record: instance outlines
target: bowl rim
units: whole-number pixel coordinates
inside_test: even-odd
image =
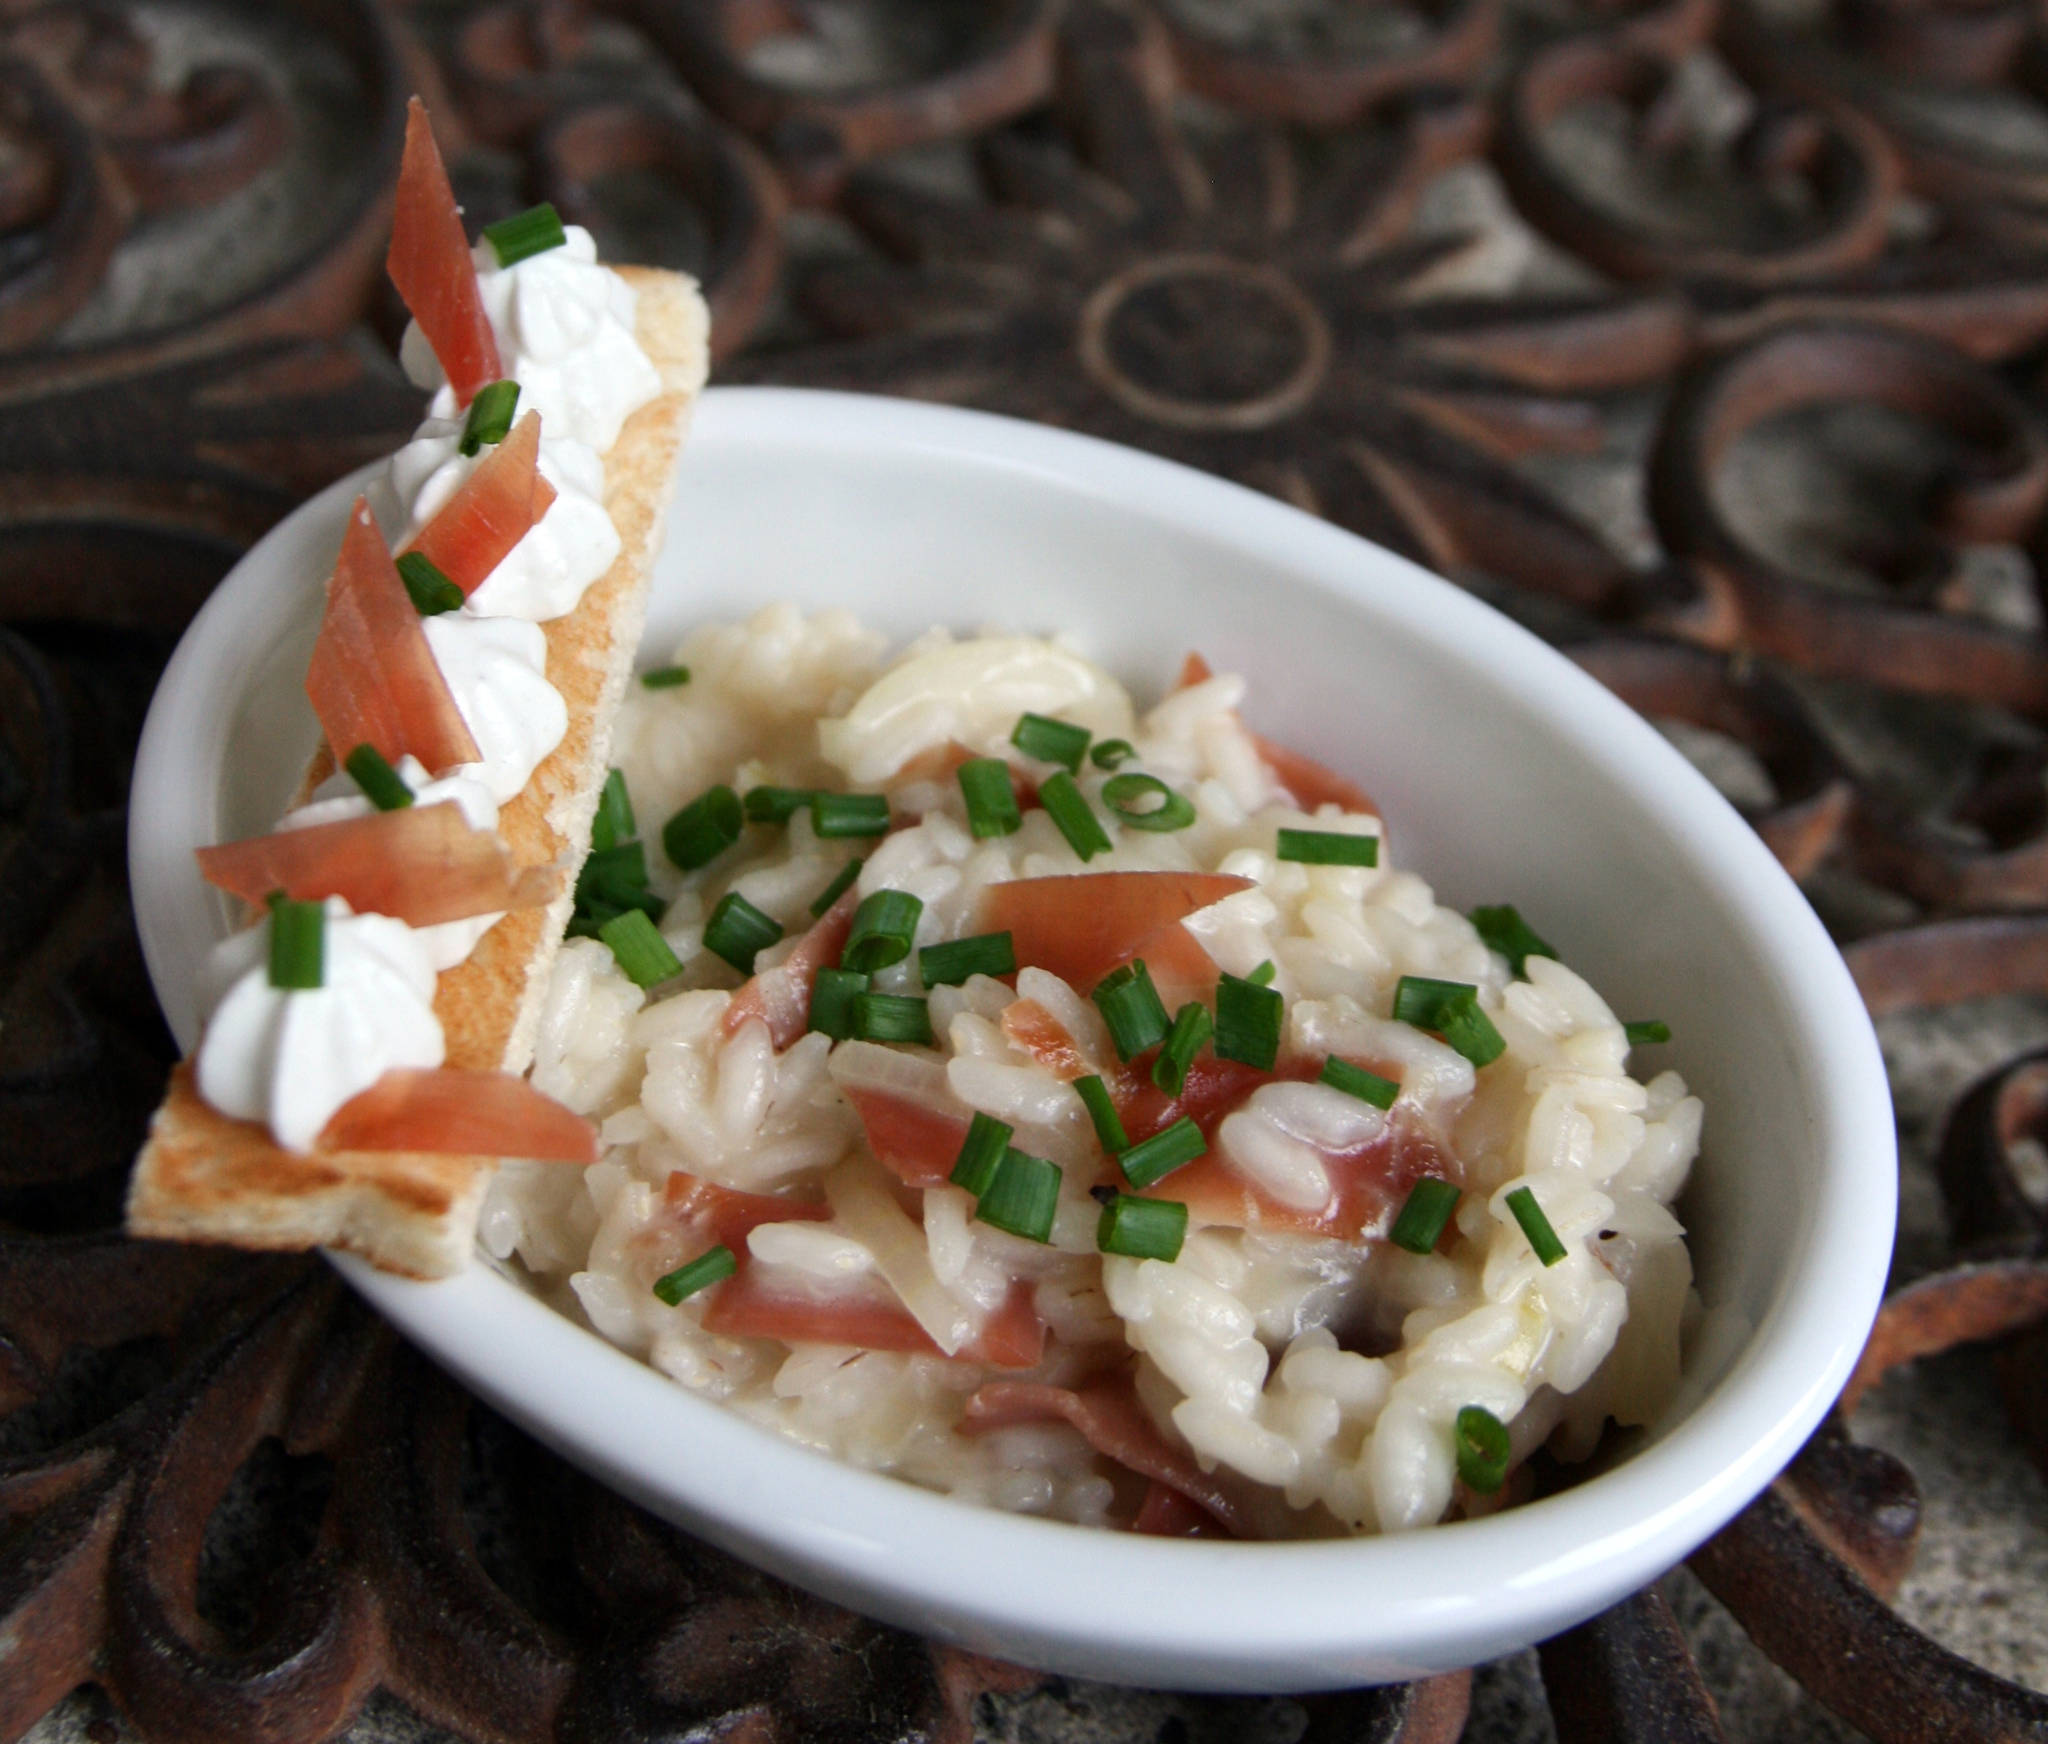
[[[1469,594],[1385,549],[1240,484],[1092,437],[966,409],[819,390],[742,387],[706,391],[690,446],[843,447],[1009,470],[1238,550],[1367,616],[1383,613],[1543,719],[1726,891],[1731,911],[1781,972],[1777,993],[1808,1059],[1822,1168],[1768,1313],[1733,1362],[1663,1437],[1576,1487],[1494,1516],[1399,1535],[1261,1544],[1150,1540],[985,1509],[839,1462],[688,1392],[483,1264],[431,1285],[384,1275],[347,1255],[330,1256],[350,1283],[443,1365],[576,1463],[749,1559],[867,1611],[984,1650],[1091,1675],[1179,1666],[1185,1687],[1307,1689],[1449,1669],[1566,1627],[1657,1577],[1724,1524],[1766,1486],[1816,1427],[1848,1377],[1881,1296],[1892,1246],[1897,1159],[1888,1081],[1867,1012],[1840,954],[1790,879],[1722,797],[1637,714],[1537,637]],[[129,850],[138,922],[154,984],[174,951],[167,893],[150,884],[178,767],[181,740],[205,711],[204,680],[237,644],[237,621],[271,586],[284,532],[339,520],[375,462],[313,496],[244,556],[194,620],[164,673],[137,752]]]

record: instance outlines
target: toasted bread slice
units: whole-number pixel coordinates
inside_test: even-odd
[[[261,1125],[224,1116],[199,1098],[190,1060],[177,1067],[131,1178],[126,1219],[133,1235],[271,1249],[346,1248],[387,1270],[428,1278],[452,1274],[468,1262],[480,1203],[495,1159],[411,1153],[293,1152],[278,1146]],[[632,415],[605,460],[606,505],[621,538],[621,555],[572,612],[546,625],[548,677],[567,702],[568,732],[527,785],[500,813],[499,829],[520,863],[577,865],[585,854],[608,761],[611,727],[635,663],[654,558],[660,548],[674,467],[707,366],[708,316],[694,281],[674,273],[622,267],[638,294],[637,337],[661,373],[664,392]],[[451,1067],[522,1072],[529,1065],[550,968],[574,900],[567,887],[552,904],[511,912],[489,931],[466,962],[440,975],[435,1000]],[[324,748],[307,779],[315,785],[333,768]]]

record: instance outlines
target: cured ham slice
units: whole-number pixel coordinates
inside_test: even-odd
[[[1201,1506],[1168,1485],[1153,1479],[1148,1485],[1143,1502],[1131,1526],[1132,1531],[1143,1535],[1193,1538],[1227,1536],[1221,1524]]]
[[[1226,874],[1187,872],[1114,872],[1021,879],[989,886],[978,911],[977,930],[1012,932],[1018,965],[1045,968],[1085,994],[1112,968],[1138,955],[1166,929],[1229,895],[1252,887],[1251,880]]]
[[[781,1289],[764,1278],[764,1270],[738,1249],[739,1270],[710,1297],[702,1325],[708,1330],[728,1336],[773,1338],[788,1343],[819,1343],[895,1352],[942,1355],[939,1347],[900,1302],[869,1280],[860,1280],[860,1288],[821,1294]],[[956,1359],[1006,1368],[1033,1368],[1044,1356],[1045,1327],[1034,1309],[1030,1288],[1020,1282],[974,1338],[955,1353]]]
[[[515,1158],[589,1165],[600,1155],[597,1128],[521,1078],[508,1073],[444,1069],[430,1070],[392,1069],[336,1111],[319,1137],[319,1150],[433,1153]]]
[[[1170,1443],[1147,1416],[1127,1382],[1091,1386],[1078,1390],[1022,1381],[994,1381],[981,1386],[968,1400],[960,1425],[967,1433],[980,1433],[1021,1423],[1063,1421],[1079,1432],[1097,1453],[1178,1493],[1212,1517],[1234,1537],[1254,1537],[1252,1524],[1228,1492],[1200,1468],[1192,1454]]]
[[[1343,811],[1379,815],[1377,804],[1363,788],[1315,760],[1247,729],[1259,756],[1299,809],[1312,813],[1326,802],[1337,804]],[[1208,662],[1198,653],[1191,653],[1186,657],[1176,688],[1187,689],[1214,676]]]
[[[483,583],[554,502],[556,489],[537,471],[541,423],[538,411],[527,411],[502,441],[493,447],[407,547],[428,559],[467,596]]]
[[[560,892],[563,875],[554,867],[518,867],[499,835],[470,828],[457,805],[448,801],[320,824],[196,850],[206,880],[256,906],[280,888],[294,900],[345,899],[355,912],[384,914],[419,928],[477,915],[543,905]]]
[[[806,1032],[811,997],[818,970],[838,965],[858,904],[858,892],[850,888],[799,940],[782,963],[752,976],[735,994],[722,1021],[724,1034],[733,1035],[746,1023],[757,1019],[766,1025],[777,1050],[788,1048]]]
[[[325,614],[308,670],[306,690],[337,765],[360,744],[370,743],[393,765],[409,753],[434,774],[481,757],[427,642],[420,620],[364,498],[356,498],[328,589]]]
[[[972,1117],[872,1087],[841,1085],[842,1093],[861,1121],[870,1151],[885,1168],[907,1185],[920,1189],[944,1184],[956,1162]]]
[[[1081,1052],[1077,1043],[1064,1024],[1037,1001],[1026,998],[1012,1002],[1001,1013],[1000,1026],[1006,1038],[1031,1056],[1035,1063],[1065,1083],[1094,1074],[1096,1068]]]
[[[495,334],[484,308],[462,220],[423,105],[415,96],[409,105],[391,242],[386,261],[388,273],[439,361],[460,404],[466,406],[479,389],[503,375]]]
[[[738,1254],[745,1253],[746,1239],[753,1229],[765,1223],[827,1220],[832,1213],[821,1201],[807,1201],[781,1195],[750,1193],[725,1187],[679,1170],[668,1175],[664,1190],[665,1203],[671,1216],[704,1238],[704,1246],[723,1244]]]

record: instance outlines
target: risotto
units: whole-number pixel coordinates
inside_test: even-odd
[[[1671,1396],[1696,1298],[1675,1199],[1697,1150],[1702,1109],[1676,1072],[1632,1076],[1630,1054],[1666,1038],[1660,1022],[1623,1023],[1509,905],[1458,914],[1398,862],[1367,794],[1246,727],[1243,681],[1190,659],[1179,686],[1140,716],[1120,682],[1059,640],[933,632],[897,654],[847,615],[780,608],[694,633],[629,699],[571,938],[552,977],[533,1079],[602,1126],[597,1165],[508,1164],[484,1210],[483,1242],[561,1307],[688,1389],[834,1456],[981,1504],[1102,1526],[1275,1538],[1400,1530],[1490,1510],[1526,1489],[1529,1454],[1586,1457],[1607,1424],[1651,1423]]]

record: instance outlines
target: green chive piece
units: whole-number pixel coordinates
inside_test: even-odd
[[[1178,1097],[1184,1087],[1188,1070],[1201,1047],[1210,1039],[1214,1026],[1209,1011],[1198,1002],[1188,1001],[1177,1011],[1167,1038],[1154,1062],[1152,1076],[1154,1084],[1167,1096]]]
[[[1172,1023],[1142,960],[1135,960],[1112,971],[1093,990],[1092,997],[1107,1024],[1121,1060],[1127,1060],[1165,1038]]]
[[[1469,916],[1482,942],[1506,958],[1513,974],[1520,978],[1526,975],[1526,960],[1531,955],[1557,959],[1559,953],[1530,927],[1512,904],[1476,907]]]
[[[710,863],[739,840],[744,822],[741,802],[731,787],[722,784],[714,786],[674,814],[664,826],[662,836],[665,853],[680,870],[691,871]]]
[[[736,1257],[730,1247],[720,1244],[656,1281],[652,1288],[655,1295],[669,1306],[675,1306],[688,1297],[732,1276],[738,1270]]]
[[[821,968],[815,975],[807,1018],[807,1030],[824,1034],[835,1041],[849,1039],[854,1033],[852,1006],[855,997],[868,991],[870,977],[853,971],[835,968]]]
[[[649,897],[644,845],[636,840],[593,851],[586,859],[576,881],[575,899],[577,906],[592,910],[605,906],[612,913],[648,906],[642,899]],[[652,899],[654,910],[649,918],[658,918],[661,907],[658,897]]]
[[[324,986],[324,902],[291,900],[280,891],[269,896],[270,924],[268,977],[270,986],[283,990],[314,990]]]
[[[637,985],[644,988],[658,984],[681,972],[682,965],[647,913],[636,907],[606,921],[598,929],[598,937],[612,952],[622,971]]]
[[[458,443],[458,452],[466,457],[475,457],[483,446],[500,444],[510,432],[520,391],[518,381],[507,379],[490,383],[480,389],[470,404],[463,432]]]
[[[1335,1056],[1329,1056],[1319,1076],[1320,1082],[1366,1102],[1384,1111],[1391,1108],[1399,1093],[1399,1084]]]
[[[1114,1155],[1129,1148],[1130,1141],[1105,1081],[1097,1074],[1073,1080],[1073,1087],[1086,1107],[1098,1139],[1105,1153]]]
[[[1131,773],[1113,776],[1101,789],[1103,802],[1126,826],[1143,831],[1168,832],[1184,829],[1195,821],[1196,811],[1193,802],[1158,778],[1147,774]]]
[[[1460,1408],[1455,1420],[1454,1437],[1460,1478],[1475,1492],[1489,1495],[1497,1492],[1505,1481],[1511,1450],[1509,1431],[1489,1410],[1477,1405]]]
[[[1276,977],[1277,971],[1276,964],[1268,958],[1242,978],[1256,986],[1269,987]]]
[[[1218,978],[1214,1048],[1217,1056],[1270,1071],[1277,1060],[1284,1020],[1284,1002],[1280,994],[1269,987],[1246,978],[1225,974]]]
[[[1546,1268],[1565,1258],[1567,1251],[1530,1188],[1525,1185],[1506,1194],[1505,1203],[1522,1229],[1535,1255]]]
[[[489,242],[500,267],[509,267],[524,259],[565,245],[566,237],[561,219],[552,203],[544,202],[527,210],[484,227],[483,236]]]
[[[948,1180],[978,1198],[987,1192],[996,1175],[1014,1131],[1011,1126],[982,1112],[975,1112]]]
[[[608,773],[600,794],[593,821],[592,848],[601,851],[628,841],[636,835],[636,821],[623,774],[618,768],[611,768]]]
[[[977,839],[1005,836],[1020,829],[1021,817],[1008,764],[997,758],[976,758],[962,763],[956,773],[966,807],[971,834]]]
[[[889,827],[889,801],[884,794],[842,794],[816,793],[811,796],[810,805],[814,831],[821,838],[875,837],[887,834]]]
[[[1630,1047],[1668,1043],[1671,1038],[1671,1031],[1668,1024],[1660,1020],[1642,1020],[1625,1023],[1623,1027],[1626,1042]]]
[[[1062,1169],[1048,1160],[1006,1148],[988,1187],[979,1195],[975,1218],[1022,1238],[1041,1243],[1048,1241],[1052,1229],[1062,1177]]]
[[[640,676],[640,681],[644,688],[651,690],[675,688],[688,684],[691,679],[690,669],[687,665],[674,664],[649,670]]]
[[[758,785],[747,790],[742,799],[743,816],[750,822],[783,825],[798,811],[810,806],[814,797],[813,790],[766,785]]]
[[[1183,1116],[1157,1134],[1121,1152],[1118,1157],[1119,1166],[1131,1187],[1144,1189],[1207,1152],[1206,1140],[1192,1118]]]
[[[1359,835],[1284,828],[1278,830],[1276,856],[1279,860],[1311,864],[1336,865],[1372,868],[1378,865],[1379,838],[1375,835]]]
[[[822,918],[854,883],[864,863],[863,858],[855,857],[847,862],[813,901],[809,909],[814,918]]]
[[[344,768],[363,793],[379,811],[390,811],[412,807],[415,796],[393,767],[372,744],[366,742],[356,746],[344,761]]]
[[[1017,966],[1012,932],[1004,931],[978,935],[948,943],[922,948],[919,952],[919,975],[927,988],[964,983],[970,976],[978,974],[999,978],[1016,972]]]
[[[853,997],[850,1008],[853,1035],[859,1039],[877,1042],[933,1045],[934,1039],[927,1001],[924,997],[863,992]]]
[[[1183,1247],[1188,1219],[1188,1207],[1182,1202],[1118,1194],[1105,1205],[1097,1225],[1097,1244],[1100,1252],[1173,1262]]]
[[[1446,1042],[1478,1068],[1489,1064],[1505,1051],[1505,1039],[1479,1006],[1475,985],[1413,976],[1404,976],[1397,984],[1393,1005],[1394,1019],[1440,1033]]]
[[[1136,756],[1136,750],[1129,740],[1122,739],[1109,739],[1096,744],[1090,752],[1090,759],[1097,768],[1107,771],[1113,771]]]
[[[1011,737],[1011,743],[1027,756],[1043,761],[1064,765],[1070,774],[1078,772],[1092,735],[1087,728],[1028,712],[1020,717]]]
[[[922,900],[911,893],[885,888],[866,897],[857,908],[841,959],[841,966],[870,974],[901,961],[909,954],[923,909]]]
[[[757,953],[784,937],[784,927],[736,891],[729,891],[716,905],[705,925],[703,936],[705,947],[726,961],[743,975],[752,975]]]
[[[1389,1238],[1395,1245],[1415,1254],[1426,1255],[1434,1250],[1460,1199],[1460,1190],[1447,1181],[1427,1176],[1415,1183],[1392,1227]]]
[[[401,553],[395,560],[398,573],[417,611],[423,616],[438,615],[460,607],[466,597],[460,588],[423,553],[415,551]]]
[[[1098,853],[1110,851],[1112,844],[1085,796],[1069,773],[1061,771],[1048,778],[1039,789],[1040,803],[1077,855],[1085,862]]]

